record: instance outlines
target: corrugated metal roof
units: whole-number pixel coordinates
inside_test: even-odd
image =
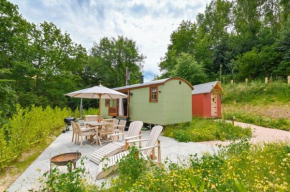
[[[115,90],[119,91],[118,90],[128,89],[135,88],[143,86],[158,84],[163,83],[170,78],[165,78],[167,79],[162,79],[149,82],[140,84],[135,84],[127,86],[119,87],[113,89]]]
[[[193,85],[194,89],[192,92],[192,94],[197,94],[206,93],[210,93],[214,87],[215,87],[218,82],[219,81],[215,81],[213,82],[205,83],[203,84]]]

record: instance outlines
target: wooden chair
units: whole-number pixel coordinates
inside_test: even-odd
[[[77,127],[76,128],[77,136],[76,134],[77,138],[77,142],[79,143],[79,137],[81,137],[81,146],[82,148],[83,141],[83,137],[92,136],[93,136],[97,133],[93,130],[85,131],[81,130],[81,128],[79,124],[73,122],[71,123],[76,125],[73,125]]]
[[[99,133],[99,128],[97,127],[93,130],[95,130],[95,143],[98,144],[99,142],[100,146],[102,146]]]
[[[97,115],[85,115],[85,120],[86,122],[97,121]]]
[[[128,136],[124,138],[124,131],[120,132],[119,130],[118,133],[115,133],[111,135],[114,136],[119,136],[123,135],[124,141],[125,139],[126,146],[126,150],[128,147],[128,143],[126,141],[130,140],[131,139],[135,139],[139,137],[140,140],[141,138],[141,129],[143,126],[143,122],[139,121],[135,121],[131,123],[130,124],[128,131]],[[137,129],[133,127],[138,127],[138,129]],[[124,130],[125,128],[125,126],[123,126]],[[120,126],[121,128],[122,126],[122,125]],[[141,142],[140,145],[141,147]],[[138,131],[140,132],[137,132]]]
[[[114,123],[114,127],[117,127],[119,123],[119,119],[113,118]]]
[[[76,121],[81,127],[85,127],[85,121],[81,119],[79,119]]]
[[[72,142],[75,142],[76,144],[77,138],[77,134],[78,134],[77,130],[77,126],[75,122],[73,122],[71,123],[73,132],[72,137]],[[82,127],[79,123],[82,132],[91,131],[91,129],[86,128],[88,127],[83,126]]]
[[[142,153],[141,157],[145,157],[146,159],[150,158],[154,160],[155,158],[156,160],[155,153],[155,148],[158,147],[158,163],[161,163],[161,151],[160,140],[158,140],[163,128],[162,126],[154,126],[150,134],[149,139],[133,140],[127,141],[131,143],[132,143],[144,141],[148,141],[145,147],[140,149],[139,148],[139,153]],[[123,158],[129,154],[129,151],[126,151],[119,153],[109,157],[100,162],[97,173],[96,179],[101,179],[105,177],[118,168],[118,164],[122,158]]]
[[[108,138],[109,135],[110,141],[112,141],[111,133],[112,135],[114,132],[114,120],[112,119],[105,119],[104,118],[103,123],[100,133],[100,137],[104,139],[105,140],[109,139]]]
[[[114,128],[114,132],[117,133],[121,133],[120,136],[121,134],[124,141],[124,133],[127,121],[125,120],[120,120],[118,125],[117,126],[115,130]]]
[[[103,116],[102,115],[98,116],[100,115],[86,115],[85,117],[85,121],[88,122],[94,121],[103,120]]]
[[[127,149],[128,144],[127,143],[130,139],[141,139],[141,129],[143,126],[143,122],[139,121],[133,121],[135,122],[131,122],[129,128],[128,135],[129,136],[124,138],[125,142],[126,143],[117,142],[110,143],[103,147],[97,150],[88,157],[91,161],[97,164],[99,164],[102,159],[113,155]]]
[[[71,122],[73,132],[72,135],[72,142],[75,142],[76,144],[77,136],[77,130],[76,123],[75,122]]]

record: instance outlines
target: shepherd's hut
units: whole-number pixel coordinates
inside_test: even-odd
[[[208,118],[216,118],[221,117],[221,95],[223,92],[221,85],[218,81],[213,81],[215,82],[203,83],[205,84],[193,85],[194,89],[192,92],[192,116],[196,116]]]

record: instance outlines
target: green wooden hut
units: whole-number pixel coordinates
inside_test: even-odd
[[[118,118],[128,118],[132,121],[139,120],[149,124],[154,124],[165,125],[191,121],[192,117],[192,93],[193,87],[189,82],[181,78],[167,78],[165,79],[157,80],[146,83],[137,84],[115,88],[113,89],[128,95],[127,99],[107,100],[101,101],[102,109],[101,113],[106,119],[115,116]]]

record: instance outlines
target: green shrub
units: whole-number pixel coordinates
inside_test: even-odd
[[[56,107],[54,109],[48,106],[47,108],[31,106],[30,108],[21,108],[20,105],[16,105],[16,112],[0,130],[0,174],[6,168],[10,165],[15,162],[21,157],[22,153],[27,151],[32,148],[39,143],[45,141],[48,135],[52,134],[56,131],[61,131],[65,125],[64,118],[70,116],[79,117],[79,110],[77,109],[73,112],[67,108],[63,108],[63,109]],[[98,110],[96,109],[90,108],[87,110],[83,110],[83,115],[90,114],[97,114]]]
[[[173,136],[177,141],[182,142],[187,142],[191,141],[190,133],[189,135],[185,130],[179,129],[178,130],[174,130],[173,132]]]
[[[20,158],[22,153],[32,148],[37,144],[44,141],[48,135],[56,131],[63,129],[64,125],[63,119],[68,116],[72,114],[71,110],[66,108],[62,109],[57,107],[53,109],[50,107],[45,108],[32,106],[31,108],[22,108],[18,105],[15,113],[10,120],[9,118],[9,123],[5,124],[0,130],[0,142],[1,146],[0,151],[0,172],[4,170],[8,166],[15,161]]]
[[[193,118],[191,123],[184,123],[166,126],[164,131],[164,135],[170,137],[174,138],[180,142],[187,142],[192,141],[197,142],[201,141],[224,140],[233,140],[252,136],[250,128],[242,128],[237,126],[233,126],[232,124],[219,121],[214,121],[209,119]]]
[[[88,109],[83,109],[82,112],[82,117],[84,120],[85,115],[97,115],[99,110],[95,108],[90,108]],[[74,111],[72,116],[76,118],[80,118],[80,112],[78,106]]]
[[[151,170],[146,165],[150,165],[150,161],[143,158],[141,153],[139,153],[137,148],[133,147],[132,147],[130,148],[129,149],[129,154],[120,161],[119,164],[118,172],[119,174],[117,178],[112,181],[112,185],[109,191],[129,191],[133,187],[132,186],[146,171]]]
[[[39,179],[42,184],[42,185],[39,191],[54,191],[52,192],[61,191],[68,191],[66,192],[72,191],[76,192],[89,191],[94,191],[98,190],[98,187],[89,183],[87,179],[88,174],[87,176],[86,170],[84,164],[84,160],[82,157],[80,167],[76,167],[75,169],[72,169],[72,164],[68,164],[67,167],[68,171],[66,172],[60,172],[60,171],[57,166],[51,169],[51,170],[44,173],[43,177],[39,178]],[[33,191],[33,189],[30,190]]]

